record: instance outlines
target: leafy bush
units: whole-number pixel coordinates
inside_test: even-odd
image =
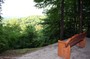
[[[40,21],[39,18],[35,17],[37,18],[33,17],[30,17],[26,18],[19,18],[21,19],[14,18],[6,20],[3,20],[2,24],[3,23],[2,29],[0,29],[1,30],[3,31],[0,31],[0,52],[4,51],[8,49],[14,49],[27,48],[36,47],[36,44],[33,45],[33,43],[36,41],[33,39],[36,39],[38,34],[37,33],[36,29],[36,25],[39,26],[37,25]]]

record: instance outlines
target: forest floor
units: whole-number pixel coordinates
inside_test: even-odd
[[[57,52],[57,43],[44,47],[36,49],[28,50],[27,52],[29,53],[20,53],[23,55],[17,55],[11,56],[7,57],[9,56],[4,56],[2,55],[0,59],[63,59],[60,57],[58,57]],[[80,48],[76,46],[73,46],[71,49],[71,55],[70,59],[90,59],[90,38],[85,39],[87,40],[87,43],[85,48]],[[7,53],[6,53],[6,54],[10,55]],[[34,52],[29,52],[32,51]],[[19,52],[20,52],[20,51],[19,50]],[[2,56],[3,56],[3,57],[2,58]]]

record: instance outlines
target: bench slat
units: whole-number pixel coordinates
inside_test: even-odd
[[[81,41],[86,37],[86,33],[85,32],[83,33],[77,34],[70,38],[66,41],[67,45],[66,43],[66,48],[69,44],[71,47],[75,45]]]
[[[60,41],[59,39],[58,44],[58,56],[60,56],[64,58],[65,59],[70,59],[70,53],[71,51],[70,50],[72,46],[76,45],[82,48],[85,47],[86,43],[86,38],[85,40],[86,35],[85,31],[84,33],[77,34],[73,36],[66,41]]]

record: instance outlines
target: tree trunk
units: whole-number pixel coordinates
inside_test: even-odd
[[[63,39],[64,31],[64,0],[62,0],[61,3],[61,16],[60,27],[61,25],[60,30],[60,39]]]
[[[82,26],[83,19],[82,15],[83,17],[83,5],[82,0],[79,0],[78,3],[79,8],[78,6],[79,12],[79,17],[80,23],[79,28],[80,26],[79,30],[80,28],[80,32],[83,32],[83,27],[82,29],[83,24]]]

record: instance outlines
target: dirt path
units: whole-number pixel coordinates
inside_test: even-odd
[[[14,57],[11,59],[63,59],[59,57],[58,58],[57,51],[57,42],[56,44],[50,45],[43,48],[37,51],[27,54],[24,55],[20,57]],[[87,38],[87,43],[85,48],[80,48],[76,46],[72,47],[71,52],[71,59],[90,59],[90,38]]]
[[[52,44],[54,45],[50,45],[43,48],[35,52],[28,54],[22,56],[22,57],[16,59],[58,59],[57,52],[57,44]]]

